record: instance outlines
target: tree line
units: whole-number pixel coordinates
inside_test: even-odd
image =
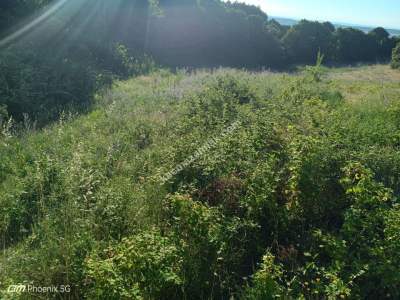
[[[336,28],[329,22],[322,23],[303,20],[290,28],[268,18],[267,14],[257,7],[240,3],[215,0],[114,0],[68,0],[44,20],[0,49],[0,105],[3,116],[9,115],[20,121],[27,115],[43,124],[58,118],[61,112],[70,109],[82,111],[90,106],[94,92],[111,83],[114,78],[122,78],[147,72],[157,65],[173,68],[190,67],[213,67],[224,66],[244,68],[267,68],[282,69],[298,64],[314,63],[319,52],[323,54],[327,63],[346,63],[388,61],[398,39],[389,36],[388,32],[380,27],[367,33],[351,28]],[[48,0],[5,0],[0,7],[0,31],[4,37],[16,28],[17,24],[29,25],[29,17],[50,8],[54,1]]]

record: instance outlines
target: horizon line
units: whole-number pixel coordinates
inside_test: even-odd
[[[399,28],[382,26],[374,25],[361,24],[348,22],[344,22],[335,20],[327,20],[308,18],[297,17],[287,16],[283,16],[271,15],[266,12],[263,9],[263,11],[267,14],[268,18],[274,19],[272,18],[279,18],[291,20],[296,21],[306,20],[322,22],[330,22],[335,25],[353,26],[364,27],[373,29],[379,27],[381,27],[387,30],[393,30],[400,31],[400,26]],[[260,8],[262,11],[261,7],[258,8]]]

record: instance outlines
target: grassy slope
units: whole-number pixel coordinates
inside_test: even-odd
[[[113,284],[99,280],[105,275],[101,271],[102,251],[110,246],[123,252],[119,247],[122,238],[136,236],[142,232],[159,232],[166,237],[178,254],[172,258],[186,262],[173,264],[168,271],[181,278],[160,276],[159,282],[148,278],[138,287],[139,293],[156,297],[164,294],[182,296],[182,285],[187,297],[223,297],[239,291],[238,286],[245,285],[242,278],[250,275],[266,250],[274,243],[288,248],[294,245],[298,253],[311,252],[312,242],[304,241],[312,236],[309,230],[317,228],[330,233],[340,231],[347,197],[339,181],[349,163],[358,162],[375,172],[375,179],[399,194],[400,172],[399,74],[384,65],[358,68],[330,70],[324,80],[318,83],[294,74],[252,73],[230,70],[174,75],[164,72],[117,83],[112,90],[98,97],[98,108],[86,116],[69,117],[40,132],[28,132],[21,137],[2,137],[0,148],[0,229],[4,251],[0,261],[0,280],[3,288],[11,283],[35,282],[41,285],[71,284],[74,288],[70,296],[77,299],[86,294],[94,298],[102,287]],[[188,238],[183,231],[195,236],[195,229],[182,221],[185,217],[194,218],[189,212],[174,211],[180,221],[169,221],[170,212],[166,207],[176,208],[176,200],[168,200],[175,193],[204,204],[208,220],[218,220],[216,228],[202,219],[195,228],[203,226],[212,238],[199,241]],[[219,137],[225,128],[237,120],[241,122],[239,127],[165,184],[159,178],[188,158],[211,137]],[[220,254],[227,262],[220,264],[212,251],[208,249],[209,261],[198,261],[192,257],[205,255],[203,246]],[[350,293],[349,274],[337,270],[345,287],[335,295]],[[162,291],[146,290],[145,286],[158,286]],[[296,292],[306,295],[308,290],[299,286]],[[330,286],[331,282],[327,278],[321,285]],[[328,265],[332,262],[328,259],[318,263]],[[181,245],[182,240],[191,250]]]

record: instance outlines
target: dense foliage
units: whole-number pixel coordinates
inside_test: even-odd
[[[392,68],[396,69],[400,68],[400,43],[398,43],[396,47],[393,49],[392,56],[392,60],[391,64]]]
[[[0,32],[16,25],[20,21],[24,18],[29,16],[33,12],[41,8],[53,0],[28,0],[30,1],[22,0],[2,0],[0,7]]]
[[[1,299],[7,299],[178,299],[269,299],[282,298],[305,299],[399,299],[400,214],[398,198],[400,191],[400,132],[399,81],[371,81],[381,70],[376,68],[360,70],[368,79],[346,70],[341,80],[340,70],[323,75],[321,69],[308,67],[304,74],[296,75],[226,71],[172,74],[163,71],[116,84],[112,90],[99,97],[97,107],[85,117],[65,116],[56,124],[38,132],[26,131],[22,137],[15,137],[9,125],[3,125],[0,147],[0,228],[2,251],[0,262]],[[71,293],[6,293],[9,284],[33,284],[43,286],[71,285]]]
[[[292,62],[297,63],[312,63],[316,60],[318,52],[325,54],[327,58],[331,58],[333,54],[332,49],[331,49],[334,43],[333,38],[333,33],[335,29],[332,24],[328,23],[311,22],[304,20],[298,24],[289,29],[283,39],[285,45]]]
[[[100,0],[96,1],[76,0],[56,2],[48,0],[12,1],[6,0],[0,4],[0,36],[5,37],[0,42],[0,107],[16,120],[21,121],[28,117],[37,121],[40,127],[58,118],[63,111],[86,111],[93,102],[93,96],[99,89],[110,84],[113,79],[136,75],[151,71],[156,63],[173,69],[177,67],[216,67],[221,66],[253,68],[287,68],[294,64],[313,63],[320,51],[324,56],[327,63],[344,63],[389,61],[395,42],[383,28],[377,28],[367,34],[359,30],[348,28],[337,29],[329,22],[322,23],[303,20],[293,27],[283,26],[271,19],[257,7],[235,2],[223,2],[219,0],[161,0],[157,1],[139,0]],[[46,16],[39,22],[34,22],[44,11]],[[24,28],[15,36],[9,35],[20,28]]]

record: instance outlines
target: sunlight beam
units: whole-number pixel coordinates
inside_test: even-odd
[[[14,41],[23,35],[27,32],[31,30],[42,22],[49,18],[51,16],[65,4],[68,0],[60,0],[51,7],[41,15],[23,27],[0,41],[0,47],[3,47]]]

